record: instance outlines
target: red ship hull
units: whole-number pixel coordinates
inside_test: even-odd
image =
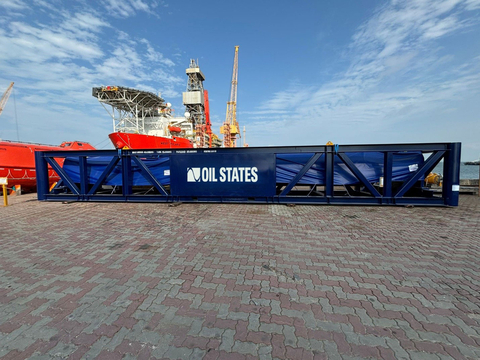
[[[43,145],[39,144],[25,143],[6,141],[0,141],[0,177],[7,178],[9,187],[21,185],[23,191],[30,191],[36,189],[35,154],[34,156],[35,151],[77,150],[91,150],[96,149],[88,143],[78,142],[66,142],[59,146]],[[58,174],[49,167],[49,182],[52,184],[59,180]],[[63,158],[56,159],[59,164],[63,165]]]
[[[126,148],[131,149],[160,149],[183,148],[193,148],[191,141],[185,138],[172,136],[174,137],[170,138],[141,134],[129,133],[115,132],[108,135],[116,149],[122,149]]]

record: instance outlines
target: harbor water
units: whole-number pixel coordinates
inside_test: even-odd
[[[466,165],[462,161],[460,168],[460,179],[479,179],[479,165]],[[434,168],[433,173],[437,173],[443,175],[443,162],[439,164]]]

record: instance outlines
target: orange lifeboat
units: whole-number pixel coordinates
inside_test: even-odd
[[[8,141],[0,141],[0,177],[4,177],[8,178],[9,187],[20,185],[23,191],[30,191],[36,189],[35,155],[35,151],[77,150],[95,150],[95,148],[88,143],[76,141],[68,142],[64,142],[59,146],[45,145],[32,143],[28,143]],[[59,180],[58,175],[49,166],[49,182],[51,184]],[[59,164],[63,165],[63,158],[56,159]]]
[[[168,128],[171,133],[180,133],[182,131],[180,127],[176,126],[169,126]]]

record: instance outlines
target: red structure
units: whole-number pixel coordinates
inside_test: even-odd
[[[88,143],[76,141],[70,142],[64,142],[59,146],[46,145],[30,143],[4,141],[0,141],[0,177],[8,178],[9,187],[15,186],[21,186],[23,191],[30,191],[35,190],[36,186],[35,157],[35,151],[75,150],[95,150],[95,148]],[[49,167],[48,172],[50,185],[59,180],[58,175]],[[63,157],[57,161],[63,163]]]

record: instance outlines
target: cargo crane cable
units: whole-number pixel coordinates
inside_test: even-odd
[[[111,140],[107,137],[107,138],[102,141],[99,143],[95,145],[93,146],[98,149],[100,145],[104,144],[106,142]]]

